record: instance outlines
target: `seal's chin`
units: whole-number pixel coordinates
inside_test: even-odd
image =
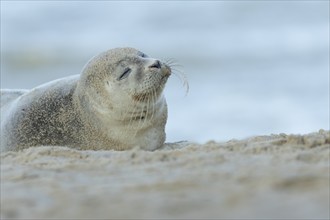
[[[148,89],[144,89],[143,91],[134,93],[131,98],[135,101],[140,102],[149,102],[147,103],[155,102],[158,100],[162,93],[167,80],[169,76],[163,76],[160,81],[159,83],[155,84],[151,87],[148,87]]]
[[[165,86],[160,86],[157,88],[151,88],[149,89],[138,93],[132,94],[132,99],[137,102],[149,102],[147,103],[156,102],[158,100],[161,95],[163,91],[163,87]]]

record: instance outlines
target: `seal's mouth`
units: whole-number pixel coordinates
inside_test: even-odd
[[[161,81],[167,80],[168,79],[170,75],[164,75],[161,77]]]
[[[170,74],[165,74],[160,78],[159,83],[155,83],[154,86],[143,91],[133,94],[132,97],[133,100],[139,102],[155,102],[159,98],[162,93],[165,86],[167,80]]]
[[[165,64],[163,64],[164,66],[164,70],[162,70],[162,75],[161,79],[163,82],[163,80],[168,78],[171,74],[171,68]]]
[[[170,67],[164,63],[157,61],[152,65],[148,67],[155,70],[153,71],[156,71],[151,74],[149,79],[145,80],[142,84],[145,84],[142,86],[143,90],[136,93],[132,95],[132,99],[135,101],[140,102],[145,102],[156,101],[162,93],[166,83],[168,79],[172,72]]]

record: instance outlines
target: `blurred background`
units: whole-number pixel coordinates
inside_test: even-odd
[[[167,142],[184,140],[195,141],[202,143],[209,140],[225,141],[233,138],[237,139],[257,135],[276,133],[306,133],[323,129],[329,129],[329,1],[193,1],[189,2],[177,1],[137,2],[93,1],[1,1],[1,88],[31,88],[54,79],[80,73],[85,63],[93,56],[107,49],[128,46],[137,48],[152,57],[163,59],[172,58],[181,65],[189,80],[190,89],[187,95],[179,79],[173,75],[170,79],[165,92],[169,108],[169,117],[167,127]]]

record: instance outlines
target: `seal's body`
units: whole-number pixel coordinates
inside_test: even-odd
[[[80,75],[76,75],[50,82],[28,91],[1,90],[1,150],[17,150],[33,146],[54,145],[66,146],[81,149],[107,149],[124,150],[136,147],[148,150],[153,150],[162,146],[165,140],[165,126],[167,118],[167,108],[166,101],[162,93],[164,86],[171,72],[170,67],[156,59],[148,58],[142,53],[132,48],[117,48],[100,54],[87,63]]]

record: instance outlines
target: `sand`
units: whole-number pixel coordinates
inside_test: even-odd
[[[1,152],[1,218],[43,219],[48,218],[126,219],[131,218],[243,218],[285,218],[312,219],[329,218],[329,155],[330,131],[321,131],[303,135],[288,135],[284,134],[252,137],[244,140],[235,140],[219,143],[212,141],[202,144],[183,142],[165,144],[164,148],[153,152],[144,151],[136,149],[121,152],[115,151],[81,151],[63,147],[36,147],[17,152]]]

